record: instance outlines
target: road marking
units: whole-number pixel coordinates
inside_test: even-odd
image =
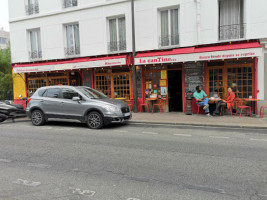
[[[47,169],[51,167],[51,165],[42,164],[36,163],[28,163],[28,166],[31,167],[35,167],[40,168]]]
[[[128,131],[117,130],[115,131],[114,129],[113,133],[114,132],[127,133]]]
[[[145,134],[157,135],[159,133],[151,132],[141,132]]]
[[[262,141],[267,142],[267,139],[260,139],[254,138],[250,138],[250,140],[255,141]]]
[[[139,200],[141,199],[133,198],[129,198],[126,200]]]
[[[265,197],[267,197],[267,195],[258,194],[258,196]]]
[[[95,191],[87,190],[82,190],[79,188],[69,188],[72,193],[75,194],[86,196],[90,196],[90,197],[94,196],[96,192]]]
[[[11,160],[5,159],[0,159],[0,162],[7,163],[13,162]]]
[[[187,134],[174,134],[174,136],[178,136],[187,137],[191,137],[193,135]]]
[[[17,180],[13,182],[13,183],[17,184],[22,185],[33,187],[35,187],[41,185],[41,182],[30,181],[21,179],[17,179]]]
[[[229,137],[217,136],[209,136],[210,138],[223,139],[229,139]]]

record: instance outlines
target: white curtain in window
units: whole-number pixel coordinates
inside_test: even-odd
[[[243,0],[222,0],[218,3],[220,3],[220,26],[233,25],[237,25],[241,23],[241,1]]]
[[[33,52],[38,50],[37,49],[36,36],[35,31],[31,31],[30,34],[31,47],[31,51]]]
[[[109,26],[110,38],[110,42],[117,42],[117,32],[116,19],[113,19],[109,20]]]
[[[172,9],[171,12],[171,44],[174,45],[178,44],[179,43],[178,28],[178,9]]]
[[[41,41],[40,30],[37,30],[36,32],[37,40],[38,48],[37,46],[39,52],[40,50],[41,52]]]
[[[79,30],[79,25],[77,24],[72,26],[74,27],[74,35],[75,43],[75,47],[78,48],[80,47],[80,43]]]
[[[126,31],[125,18],[123,17],[124,18],[119,18],[118,20],[118,24],[119,26],[118,25],[119,29],[119,41],[126,41]]]
[[[73,34],[72,25],[67,25],[66,28],[67,44],[67,48],[72,48],[74,46],[73,39]]]
[[[167,37],[169,34],[168,17],[168,10],[164,11],[161,11],[161,36],[163,37]]]

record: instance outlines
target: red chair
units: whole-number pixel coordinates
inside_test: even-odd
[[[158,104],[154,104],[153,106],[152,113],[154,113],[155,107],[158,106],[160,111],[160,113],[164,112],[163,106],[164,100],[165,99],[161,98]]]
[[[242,100],[240,98],[236,98],[235,101],[236,101],[237,109],[237,110],[240,109],[240,118],[241,116],[244,108],[245,110],[246,108],[246,116],[247,114],[249,109],[251,118],[252,116],[251,107],[250,106],[246,106],[242,104]],[[239,112],[236,112],[236,116],[237,114]]]
[[[201,107],[203,111],[203,106],[201,106],[199,105],[197,100],[196,100],[194,97],[192,102],[196,104],[197,108],[197,115],[199,115],[200,111]]]
[[[132,112],[134,109],[134,99],[130,99],[129,103],[128,104],[129,107]]]
[[[262,117],[263,119],[264,115],[264,109],[267,108],[267,106],[261,106],[260,111],[260,117]]]
[[[221,106],[221,110],[220,114],[222,117],[222,113],[225,111],[226,107],[225,106]],[[233,106],[232,106],[228,109],[230,110],[231,116],[233,116]]]
[[[142,112],[144,107],[144,111],[146,107],[147,109],[147,111],[150,112],[149,107],[149,105],[145,103],[144,102],[142,98],[138,98],[138,109],[139,107],[138,112]]]

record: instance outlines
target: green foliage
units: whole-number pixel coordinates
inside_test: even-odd
[[[13,89],[12,74],[11,55],[10,49],[6,49],[8,50],[0,50],[0,100],[11,99],[12,99],[13,93]]]

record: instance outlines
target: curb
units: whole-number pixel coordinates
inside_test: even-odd
[[[169,122],[158,122],[144,121],[140,121],[132,120],[127,123],[129,124],[133,124],[144,125],[155,125],[160,126],[160,125],[164,126],[168,125],[172,126],[176,126],[195,127],[207,127],[218,128],[243,129],[262,129],[267,130],[267,126],[243,125],[231,125],[213,124],[204,124],[190,123],[192,124],[187,123]]]

